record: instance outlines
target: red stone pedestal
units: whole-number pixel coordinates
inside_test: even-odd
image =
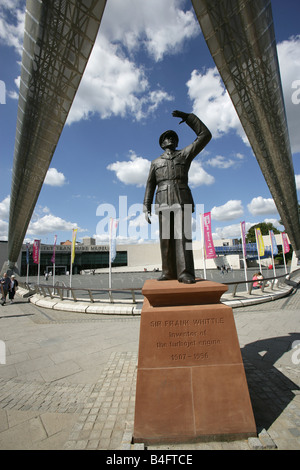
[[[220,302],[220,297],[228,288],[222,284],[200,280],[190,285],[182,284],[177,281],[165,281],[147,280],[142,290],[145,297],[141,318],[134,431],[134,442],[153,443],[180,442],[245,438],[257,435],[232,309]]]

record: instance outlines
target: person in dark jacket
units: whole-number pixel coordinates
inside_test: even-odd
[[[191,163],[212,138],[211,133],[201,120],[194,114],[175,110],[172,115],[183,120],[179,123],[185,122],[196,134],[196,138],[193,143],[180,150],[176,150],[179,140],[177,133],[170,129],[160,136],[159,143],[164,152],[160,157],[152,161],[146,186],[144,201],[144,209],[146,220],[150,223],[151,210],[154,194],[156,189],[155,210],[159,217],[160,244],[162,263],[162,274],[159,280],[167,280],[176,279],[180,282],[187,283],[195,283],[194,264],[191,237],[191,230],[192,212],[194,212],[194,201],[188,183],[188,174]]]
[[[0,281],[1,287],[1,293],[2,299],[1,297],[2,306],[6,303],[6,299],[10,284],[10,279],[6,272],[5,274],[4,272],[3,276]]]
[[[16,289],[18,286],[18,281],[16,280],[14,275],[12,275],[10,279],[9,296],[10,303],[13,303],[14,298],[16,290]]]

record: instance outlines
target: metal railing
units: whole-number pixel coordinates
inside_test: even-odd
[[[113,289],[106,288],[98,289],[68,287],[64,284],[60,286],[57,282],[54,287],[46,284],[39,284],[29,285],[25,283],[18,283],[21,284],[33,294],[38,294],[44,297],[49,297],[52,299],[68,300],[84,302],[88,301],[92,303],[100,302],[101,303],[130,303],[135,304],[139,301],[136,297],[136,293],[140,292],[141,295],[142,288],[135,288]],[[123,298],[116,298],[116,294],[121,294]],[[99,298],[100,296],[104,296],[104,298]],[[126,299],[127,295],[130,298]]]
[[[236,297],[238,287],[243,284],[246,284],[246,292],[250,295],[252,294],[252,290],[256,288],[252,286],[256,283],[259,283],[258,288],[263,293],[266,287],[270,287],[271,291],[273,291],[275,287],[285,287],[287,283],[287,279],[291,276],[288,274],[279,275],[279,276],[263,278],[262,280],[248,280],[236,282],[237,281],[223,283],[229,286],[233,286],[233,290],[231,293],[232,297]]]
[[[36,294],[53,299],[67,300],[96,303],[126,303],[135,304],[143,301],[142,291],[141,287],[117,289],[104,288],[100,289],[82,288],[67,287],[64,283],[56,283],[54,287],[47,284],[30,284],[20,282],[19,285],[29,291],[28,296]],[[300,269],[289,274],[285,274],[273,277],[266,277],[261,282],[260,291],[264,292],[266,287],[269,287],[272,292],[276,288],[283,288],[289,285],[296,288],[300,280]],[[253,286],[258,280],[243,280],[243,281],[221,282],[228,286],[233,286],[233,290],[229,293],[233,298],[237,296],[238,287],[242,285],[246,285],[246,292],[250,295],[252,294]],[[292,278],[299,278],[298,282],[293,281]],[[137,294],[142,297],[137,300]],[[129,298],[125,298],[127,295]],[[104,298],[99,297],[104,296]]]

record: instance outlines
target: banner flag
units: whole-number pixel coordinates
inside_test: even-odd
[[[112,263],[116,257],[116,234],[118,225],[118,221],[112,218],[110,220],[110,262]]]
[[[33,247],[33,261],[35,264],[39,264],[40,252],[40,240],[34,240]]]
[[[211,213],[209,212],[204,214],[203,215],[203,223],[204,239],[205,245],[206,259],[212,259],[217,257],[214,246],[212,237],[211,228]]]
[[[51,260],[52,263],[55,264],[55,255],[56,249],[57,235],[55,235],[54,239],[53,254]]]
[[[72,249],[71,260],[71,264],[75,263],[74,262],[75,256],[75,247],[77,231],[79,229],[73,229],[72,236]]]
[[[28,266],[29,262],[29,250],[30,244],[28,243],[26,243],[26,263]]]
[[[286,233],[284,231],[282,234],[283,249],[284,253],[288,253],[290,250],[290,248],[288,238]]]
[[[246,236],[245,225],[245,221],[241,222],[241,236],[242,242],[243,256],[245,260],[247,258],[246,247]]]
[[[255,230],[256,234],[257,244],[258,244],[257,249],[259,256],[264,256],[265,251],[263,239],[260,228],[256,228]]]
[[[278,249],[276,241],[275,236],[272,230],[269,231],[272,248],[272,251],[273,255],[277,255],[278,253]]]

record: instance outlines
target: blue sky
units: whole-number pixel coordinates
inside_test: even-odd
[[[189,174],[189,182],[198,211],[212,212],[212,231],[216,238],[240,237],[240,221],[246,221],[246,228],[261,221],[271,221],[281,230],[285,229],[277,223],[279,216],[261,171],[241,128],[239,121],[208,50],[189,0],[108,0],[94,49],[53,158],[26,236],[27,242],[39,238],[45,243],[53,243],[54,235],[58,234],[58,243],[72,237],[72,228],[78,228],[77,241],[87,236],[96,237],[98,243],[107,242],[108,220],[111,215],[120,219],[119,242],[144,242],[157,237],[157,224],[154,216],[152,227],[148,226],[140,213],[150,162],[162,153],[157,140],[165,129],[174,129],[179,135],[179,148],[188,144],[195,139],[194,132],[171,115],[174,109],[197,114],[212,132],[213,138],[207,147],[194,161]],[[0,0],[0,79],[6,90],[5,101],[2,94],[0,108],[0,240],[7,240],[9,205],[18,101],[18,90],[24,26],[25,0]],[[300,3],[296,0],[273,0],[272,5],[276,37],[298,193],[300,189],[300,129]]]

